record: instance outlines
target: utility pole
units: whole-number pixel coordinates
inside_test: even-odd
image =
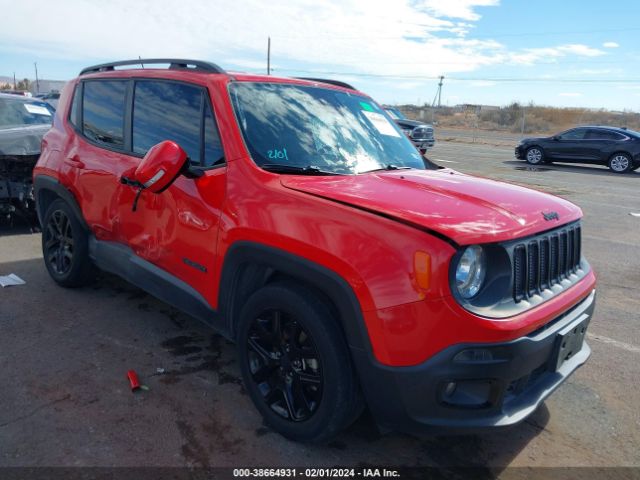
[[[35,71],[36,83],[36,94],[39,94],[39,83],[37,66],[37,62],[34,62]]]
[[[441,106],[441,95],[444,77],[445,76],[440,76],[439,79],[438,88],[436,94],[432,103],[432,107],[436,107],[436,98],[437,100],[437,107],[440,108]]]
[[[13,78],[14,90],[17,90],[16,79],[15,72],[13,72]]]
[[[267,75],[270,75],[270,69],[271,71],[270,64],[270,60],[271,42],[270,37],[268,37],[267,59]]]
[[[522,109],[522,126],[521,131],[522,135],[524,135],[525,127],[525,116],[526,108],[523,104]]]

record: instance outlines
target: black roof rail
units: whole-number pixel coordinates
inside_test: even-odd
[[[315,78],[309,77],[294,77],[298,79],[305,80],[319,82],[333,85],[354,90],[356,90],[356,88],[349,84],[348,83],[337,80],[329,79]]]
[[[220,67],[213,63],[198,60],[180,59],[137,59],[133,60],[129,60],[106,63],[92,66],[83,69],[79,75],[115,70],[115,67],[134,65],[140,65],[143,69],[145,65],[165,64],[169,64],[169,69],[185,69],[207,73],[227,73]]]

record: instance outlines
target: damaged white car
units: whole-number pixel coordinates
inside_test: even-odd
[[[44,101],[37,99],[6,94],[0,94],[0,222],[6,222],[13,223],[16,216],[21,217],[33,231],[38,225],[37,217],[35,213],[32,179],[32,171],[39,157],[42,137],[51,127],[55,111],[53,107]]]

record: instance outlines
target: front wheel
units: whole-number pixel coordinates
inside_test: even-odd
[[[630,157],[626,154],[620,153],[615,154],[609,159],[608,166],[610,170],[616,173],[624,173],[628,172],[633,169],[632,163]]]
[[[526,152],[525,158],[527,162],[532,165],[539,165],[544,163],[544,153],[541,148],[537,147],[530,147]]]
[[[362,410],[358,383],[343,334],[327,305],[310,291],[292,283],[285,282],[267,285],[252,295],[241,311],[238,332],[238,352],[243,379],[249,395],[269,426],[289,439],[306,442],[324,442],[352,423]]]

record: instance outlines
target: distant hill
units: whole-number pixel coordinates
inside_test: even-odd
[[[633,130],[640,131],[640,113],[629,111],[613,111],[602,109],[572,108],[561,108],[513,103],[513,104],[501,107],[478,105],[461,105],[454,107],[445,107],[435,108],[412,105],[401,105],[397,107],[408,117],[436,124],[440,127],[449,128],[475,129],[508,132],[522,134],[551,134],[580,125],[606,125],[620,127],[626,127]]]
[[[67,81],[56,80],[42,79],[38,79],[39,87],[39,92],[44,93],[52,91],[61,91]],[[0,76],[0,84],[9,83],[7,84],[13,85],[14,77],[4,76]],[[35,80],[30,78],[29,81],[31,82],[32,88],[30,89],[33,94],[37,93],[36,90],[37,86]],[[16,77],[16,82],[24,79]]]

